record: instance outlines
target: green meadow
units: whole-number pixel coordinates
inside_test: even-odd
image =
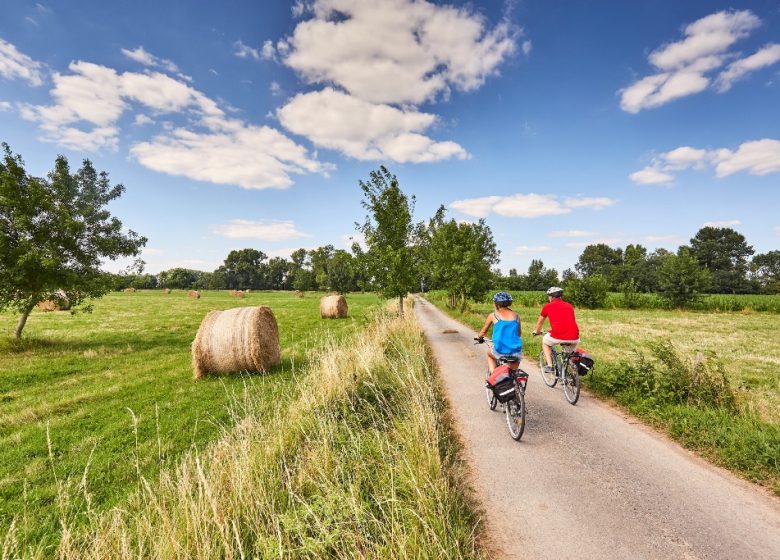
[[[134,293],[112,293],[95,302],[92,314],[33,311],[20,342],[11,339],[17,316],[6,312],[0,316],[0,538],[15,519],[15,531],[22,541],[42,543],[58,541],[58,519],[64,516],[72,519],[116,506],[140,485],[140,479],[153,480],[163,468],[174,467],[185,451],[199,450],[231,429],[234,418],[240,418],[243,403],[250,394],[254,410],[271,414],[293,394],[298,372],[313,360],[326,342],[340,340],[369,323],[381,301],[372,294],[350,294],[348,320],[322,320],[319,316],[319,294],[309,292],[301,299],[288,292],[249,292],[244,299],[237,299],[224,292],[202,292],[201,300],[188,299],[186,292],[141,291]],[[211,376],[197,382],[192,379],[190,347],[203,317],[210,310],[261,304],[273,308],[279,325],[283,363],[268,374]]]

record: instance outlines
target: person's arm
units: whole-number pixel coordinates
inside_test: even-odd
[[[519,335],[522,339],[522,327],[521,320],[519,314],[517,315],[518,331],[518,337]]]
[[[478,336],[480,337],[484,337],[489,329],[493,322],[493,315],[491,314],[492,315],[488,315],[485,323],[483,327],[480,331]]]
[[[538,319],[533,332],[537,335],[541,333],[541,328],[544,322],[545,318],[544,316],[540,315]]]

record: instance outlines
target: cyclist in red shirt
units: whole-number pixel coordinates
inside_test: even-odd
[[[546,318],[550,320],[550,331],[543,338],[542,343],[546,362],[545,373],[554,372],[552,365],[552,346],[560,344],[565,352],[570,352],[574,350],[579,342],[579,329],[576,321],[573,306],[562,299],[563,289],[559,287],[552,287],[547,290],[548,303],[543,306],[538,320],[534,329],[534,335],[541,334],[541,328]]]

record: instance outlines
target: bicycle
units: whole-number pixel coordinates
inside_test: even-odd
[[[514,440],[519,441],[523,434],[526,421],[526,407],[524,397],[529,374],[519,368],[519,361],[511,356],[500,356],[496,361],[498,367],[506,364],[508,368],[508,374],[506,378],[497,382],[495,386],[489,384],[488,380],[492,372],[488,370],[486,374],[486,382],[485,386],[487,402],[490,410],[495,410],[499,402],[503,405],[507,425],[510,435]],[[475,337],[476,344],[483,344],[486,339],[479,337]],[[511,364],[516,364],[518,367],[513,368]]]
[[[567,352],[562,349],[559,351],[552,347],[552,356],[553,372],[545,372],[546,362],[544,351],[540,351],[539,358],[539,366],[543,382],[550,388],[554,388],[559,381],[562,383],[565,397],[570,404],[575,405],[579,399],[580,393],[580,379],[577,365],[571,358],[578,353],[575,351]],[[543,332],[538,334],[543,336],[547,332]],[[538,336],[535,332],[533,336]]]

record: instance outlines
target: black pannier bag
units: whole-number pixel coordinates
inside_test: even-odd
[[[578,348],[576,352],[571,356],[572,361],[576,364],[579,377],[580,376],[585,376],[592,370],[595,364],[593,357],[587,351]]]

